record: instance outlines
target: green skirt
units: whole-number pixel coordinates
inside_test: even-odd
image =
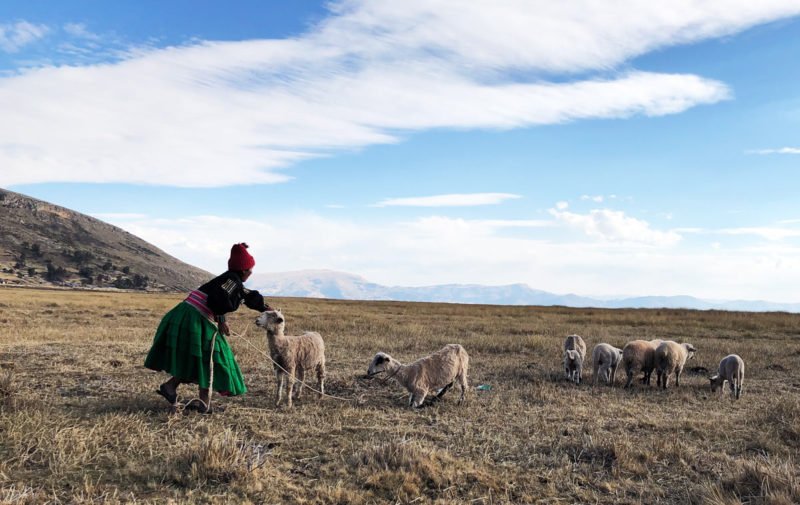
[[[164,316],[156,332],[152,346],[145,360],[145,367],[157,371],[164,371],[183,382],[197,383],[201,388],[208,388],[210,376],[209,355],[212,338],[216,332],[214,347],[213,389],[223,395],[239,395],[247,392],[242,374],[231,350],[224,336],[218,332],[217,327],[189,303],[181,302]]]

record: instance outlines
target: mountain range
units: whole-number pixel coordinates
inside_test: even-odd
[[[126,231],[81,213],[0,188],[0,284],[177,291],[193,290],[214,275],[185,263]],[[522,283],[497,286],[470,284],[453,284],[412,287],[379,285],[357,275],[329,270],[304,270],[291,272],[254,274],[247,285],[269,296],[302,297],[359,300],[387,300],[479,304],[620,308],[680,308],[708,310],[800,312],[800,304],[771,302],[756,300],[706,300],[688,296],[655,296],[607,298],[595,298],[570,294],[557,294],[532,288]]]
[[[534,289],[523,283],[495,286],[469,284],[453,284],[416,287],[388,286],[373,283],[357,275],[329,270],[302,270],[289,272],[254,274],[248,282],[248,286],[267,296],[282,296],[358,300],[387,300],[479,304],[558,306],[608,308],[679,308],[705,310],[758,311],[773,311],[800,312],[800,304],[771,302],[758,300],[706,300],[688,296],[650,296],[601,299],[569,294],[558,294]]]

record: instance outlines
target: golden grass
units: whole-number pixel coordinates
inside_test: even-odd
[[[228,406],[225,414],[169,416],[166,402],[153,391],[167,376],[144,369],[142,364],[160,317],[183,297],[176,294],[108,293],[7,288],[0,292],[0,503],[641,503],[800,503],[800,338],[800,316],[781,313],[759,314],[673,310],[616,310],[287,299],[269,300],[287,315],[288,331],[319,331],[327,341],[328,393],[353,400],[346,402],[305,393],[292,410],[273,407],[274,374],[262,354],[240,339],[229,337],[248,384],[248,395],[213,401]],[[584,371],[584,384],[576,386],[563,380],[560,351],[565,335],[581,333],[590,348],[601,341],[620,346],[634,338],[665,338],[691,342],[700,350],[686,368],[701,366],[713,371],[721,357],[735,351],[748,364],[743,395],[738,403],[709,392],[706,376],[686,374],[680,388],[664,391],[640,386],[623,391],[624,373],[618,374],[616,387],[590,387],[591,367]],[[395,385],[362,378],[371,357],[380,349],[408,362],[452,342],[462,343],[471,355],[470,389],[465,406],[457,407],[452,391],[438,404],[419,410],[408,410],[406,393]],[[264,335],[252,323],[256,313],[243,308],[231,318],[231,327],[259,349],[265,349]],[[188,384],[180,390],[184,401],[197,393]],[[474,389],[480,383],[493,386],[488,392]]]

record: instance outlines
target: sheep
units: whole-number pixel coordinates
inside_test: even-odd
[[[710,378],[710,384],[712,392],[715,392],[717,387],[719,387],[721,396],[723,393],[725,381],[728,381],[732,394],[735,399],[740,399],[744,376],[744,362],[741,357],[735,354],[732,354],[725,357],[720,361],[719,366],[718,373]]]
[[[440,390],[436,395],[437,400],[458,381],[461,391],[460,399],[457,404],[463,403],[468,385],[467,380],[469,357],[464,348],[458,344],[449,344],[440,350],[428,356],[419,359],[412,363],[405,365],[383,352],[379,352],[375,355],[368,368],[367,376],[372,377],[381,373],[387,373],[387,379],[391,378],[410,392],[409,407],[418,408],[422,406],[425,398],[430,392]]]
[[[593,386],[597,384],[598,379],[601,375],[609,385],[613,385],[615,380],[616,371],[618,366],[622,359],[623,350],[605,343],[600,343],[595,346],[592,353],[593,369]]]
[[[586,345],[582,337],[575,335],[570,335],[565,339],[564,346],[564,360],[565,374],[568,380],[574,381],[577,385],[580,383],[582,375],[582,366],[585,359],[586,351]]]
[[[325,346],[322,338],[318,332],[307,332],[301,335],[284,335],[285,319],[279,308],[273,311],[269,310],[262,313],[256,318],[256,325],[265,329],[271,358],[275,362],[274,366],[277,382],[275,406],[280,405],[284,384],[288,382],[287,391],[287,407],[292,408],[292,397],[300,398],[303,385],[294,383],[296,379],[302,383],[306,371],[316,370],[318,385],[318,394],[320,398],[324,393],[324,383],[326,371],[325,364]]]
[[[634,374],[639,369],[643,374],[641,381],[643,384],[650,385],[652,372],[655,367],[655,350],[662,340],[655,339],[650,341],[640,340],[636,340],[629,342],[623,347],[622,354],[622,365],[626,372],[627,378],[624,388],[629,388],[633,380]]]
[[[655,355],[655,364],[657,372],[657,385],[667,390],[670,375],[674,372],[676,377],[675,381],[676,387],[679,386],[680,376],[687,360],[693,358],[696,350],[692,345],[687,343],[679,344],[673,341],[664,341],[656,348]]]

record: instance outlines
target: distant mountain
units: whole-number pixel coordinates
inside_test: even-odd
[[[36,286],[99,287],[168,291],[193,289],[212,277],[210,273],[182,262],[154,246],[121,229],[86,215],[0,188],[0,283]]]
[[[266,295],[280,296],[359,300],[384,300],[513,305],[526,305],[613,308],[680,308],[704,310],[713,309],[739,311],[775,311],[800,312],[800,304],[778,303],[762,301],[708,301],[689,296],[650,296],[600,300],[571,294],[561,295],[533,289],[525,284],[514,284],[499,286],[488,286],[468,284],[456,284],[415,287],[385,286],[373,283],[357,275],[327,270],[304,270],[292,272],[254,274],[248,282],[248,286]]]

